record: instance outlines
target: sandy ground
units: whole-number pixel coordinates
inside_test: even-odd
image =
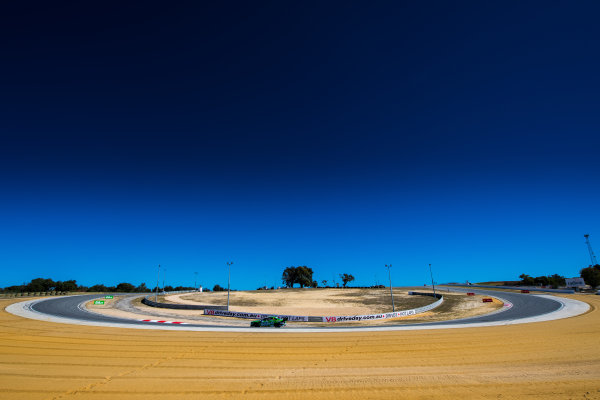
[[[589,303],[592,307],[588,313],[568,319],[530,324],[495,327],[440,330],[322,334],[318,333],[304,334],[144,331],[129,329],[89,327],[33,321],[0,311],[0,399],[54,400],[75,398],[100,400],[149,399],[181,400],[202,398],[213,399],[241,398],[256,399],[279,397],[290,399],[513,399],[600,399],[600,296],[569,296]],[[19,300],[0,300],[2,310],[8,304]]]
[[[373,289],[321,289],[312,290],[260,291],[232,292],[230,300],[231,310],[261,313],[272,313],[290,315],[315,315],[330,316],[371,314],[391,311],[389,292],[385,290]],[[197,324],[248,326],[248,320],[242,319],[204,316],[201,311],[191,310],[173,310],[150,307],[141,304],[141,298],[133,301],[116,299],[107,301],[103,306],[93,305],[91,301],[86,304],[88,310],[110,316],[133,319],[164,319]],[[492,312],[502,307],[502,303],[495,298],[493,303],[482,303],[483,296],[467,296],[463,294],[444,292],[445,301],[441,306],[429,312],[409,317],[385,320],[339,323],[335,326],[378,325],[435,321],[470,317]],[[167,296],[159,301],[184,304],[210,304],[219,305],[226,304],[226,293],[183,294]],[[422,296],[409,296],[406,289],[395,289],[394,296],[397,310],[414,308],[426,305],[435,301],[432,297]],[[295,326],[331,326],[331,324],[289,322]]]
[[[348,288],[346,289],[292,289],[230,292],[230,309],[234,311],[242,311],[285,314],[292,315],[325,316],[338,315],[360,315],[391,312],[391,301],[389,289],[362,289]],[[205,293],[181,294],[166,296],[165,300],[175,303],[190,304],[208,304],[223,305],[227,304],[227,292],[211,292]],[[435,299],[431,297],[419,296],[409,296],[407,290],[396,288],[394,292],[394,300],[397,310],[416,308],[433,303]]]

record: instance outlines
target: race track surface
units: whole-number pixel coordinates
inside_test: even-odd
[[[476,290],[469,290],[479,294],[491,296],[499,298],[509,305],[500,311],[481,316],[463,319],[428,323],[393,325],[387,325],[383,327],[368,327],[372,330],[383,330],[397,328],[407,329],[420,327],[425,328],[461,325],[495,324],[534,318],[549,314],[561,309],[564,305],[556,298],[507,292]],[[31,310],[41,314],[54,317],[94,323],[140,326],[148,327],[148,323],[139,321],[112,317],[90,312],[84,309],[82,305],[91,300],[100,297],[96,295],[82,295],[48,299],[31,304]],[[350,327],[335,327],[295,328],[289,325],[285,330],[328,330],[332,329],[341,330],[353,330],[362,328]],[[185,325],[174,325],[173,327],[182,329],[199,328],[228,328],[221,325],[210,325],[189,324]],[[252,329],[249,327],[245,328],[230,326],[236,329]]]

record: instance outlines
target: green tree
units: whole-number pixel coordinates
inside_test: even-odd
[[[548,276],[548,278],[549,284],[555,289],[561,286],[565,286],[566,284],[565,277],[561,276],[557,274],[552,274],[554,275]]]
[[[283,271],[282,276],[282,282],[288,287],[293,287],[294,283],[296,283],[298,279],[297,276],[297,271],[296,267],[292,266],[288,267]]]
[[[600,265],[596,263],[596,265],[584,268],[580,271],[580,276],[584,279],[585,283],[589,285],[594,288],[600,285]]]
[[[212,288],[213,292],[224,291],[226,290],[223,288],[218,284],[216,284],[215,286],[214,284],[213,290]]]
[[[135,286],[129,283],[123,282],[124,283],[119,283],[116,288],[116,291],[119,292],[134,292],[135,290]]]
[[[46,292],[51,290],[55,288],[56,284],[52,279],[38,278],[32,280],[27,286],[26,284],[25,291],[32,292]]]
[[[523,274],[518,277],[521,279],[521,284],[527,286],[532,286],[535,284],[534,279],[530,276],[526,274]]]
[[[534,282],[536,286],[547,286],[549,285],[549,281],[548,277],[544,276],[539,276],[534,278]]]
[[[109,291],[107,287],[105,285],[101,284],[97,284],[87,289],[88,292],[107,292]]]
[[[328,286],[327,285],[327,280],[322,280],[321,282],[324,287]]]
[[[135,288],[135,292],[146,293],[144,292],[149,292],[150,290],[151,289],[147,288],[145,283],[141,283],[138,287]]]
[[[56,282],[55,286],[55,290],[63,292],[74,291],[78,290],[78,286],[75,280],[71,280],[67,281],[63,281],[65,282],[60,281]]]
[[[310,268],[306,266],[300,266],[296,268],[297,272],[297,283],[299,283],[301,288],[306,287],[304,286],[308,287],[312,286],[313,282],[313,270]]]
[[[299,284],[301,288],[305,287],[313,287],[313,270],[306,266],[300,266],[296,267],[292,266],[285,269],[282,274],[282,281],[286,286],[291,288],[295,283]]]
[[[345,288],[348,283],[355,280],[355,278],[350,274],[345,273],[339,275],[343,282],[343,287]]]

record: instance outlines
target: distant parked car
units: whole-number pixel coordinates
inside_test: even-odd
[[[269,316],[262,319],[252,321],[250,324],[251,327],[278,327],[278,328],[286,325],[287,317],[281,318],[273,316]]]

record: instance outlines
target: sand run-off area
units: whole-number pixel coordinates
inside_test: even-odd
[[[166,331],[89,327],[36,321],[15,316],[4,311],[5,306],[18,300],[1,300],[0,325],[0,399],[78,399],[112,400],[131,399],[225,399],[229,398],[342,399],[600,399],[600,296],[573,295],[569,297],[590,303],[591,309],[585,314],[567,319],[536,323],[495,327],[412,331],[319,333],[242,333]]]

